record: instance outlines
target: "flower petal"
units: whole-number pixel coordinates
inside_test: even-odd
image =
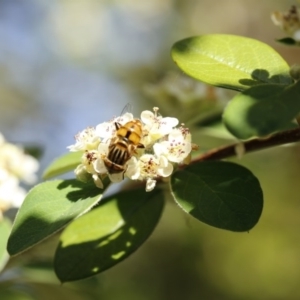
[[[155,117],[153,112],[151,111],[146,110],[141,113],[141,119],[144,124],[149,125],[153,124]]]
[[[150,179],[147,179],[146,186],[146,191],[149,192],[153,190],[156,185],[156,180],[152,179],[148,178]]]
[[[137,158],[133,156],[128,162],[127,164],[127,168],[125,174],[127,177],[133,180],[135,180],[139,178],[140,176],[140,170]]]
[[[111,182],[118,183],[116,182],[121,182],[124,178],[124,172],[120,172],[120,173],[109,174],[108,172],[108,174],[111,181]]]
[[[98,174],[93,174],[92,176],[94,180],[95,184],[98,188],[103,189],[103,183],[101,179]]]

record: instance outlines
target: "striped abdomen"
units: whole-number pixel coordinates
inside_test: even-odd
[[[128,145],[125,140],[119,139],[118,142],[111,144],[109,148],[109,152],[107,157],[104,162],[107,168],[110,173],[118,173],[124,171],[124,166],[129,159],[130,159],[131,155],[128,148]]]

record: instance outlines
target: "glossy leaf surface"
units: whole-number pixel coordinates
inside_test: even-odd
[[[91,209],[101,198],[103,193],[108,185],[106,182],[104,190],[97,188],[93,182],[89,183],[83,183],[77,180],[55,180],[42,183],[36,186],[29,192],[17,214],[8,243],[8,251],[11,255],[15,255],[29,248],[60,230],[73,220]]]
[[[138,248],[149,236],[156,226],[161,214],[164,202],[162,193],[159,190],[148,193],[143,189],[139,189],[115,195],[107,199],[91,211],[73,222],[65,229],[61,236],[54,263],[57,276],[62,282],[82,279],[94,275],[107,269],[122,261]]]
[[[171,186],[175,200],[183,210],[199,220],[209,225],[219,228],[235,231],[248,231],[258,222],[263,208],[263,194],[258,180],[248,169],[234,163],[218,161],[219,162],[212,161],[210,162],[203,162],[186,167],[184,170],[178,171],[172,175]]]
[[[270,83],[287,85],[293,82],[289,75],[289,66],[281,56],[272,48],[266,44],[254,39],[239,36],[222,34],[213,34],[188,38],[180,41],[174,44],[171,54],[173,59],[180,69],[181,69],[187,74],[199,80],[212,85],[237,90],[244,90],[252,86],[264,83]]]
[[[79,165],[81,160],[82,152],[70,152],[61,156],[53,161],[46,169],[43,174],[43,179],[49,179],[54,177],[68,172],[73,170]]]
[[[229,103],[224,111],[223,120],[224,123],[227,128],[232,134],[241,139],[247,139],[256,136],[261,137],[280,130],[288,128],[291,122],[300,112],[300,81],[298,83],[287,87],[271,84],[267,84],[253,87],[235,96]]]

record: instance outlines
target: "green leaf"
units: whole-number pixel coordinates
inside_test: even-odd
[[[7,218],[3,218],[0,222],[0,272],[4,267],[6,263],[8,260],[9,256],[6,249],[7,242],[9,235],[11,231],[11,222]]]
[[[281,56],[273,49],[269,46],[257,40],[239,36],[220,34],[214,34],[212,35],[206,35],[184,39],[174,44],[171,54],[174,61],[184,72],[193,77],[204,82],[215,86],[238,90],[244,90],[251,86],[264,83],[270,83],[287,85],[293,82],[289,75],[289,66]]]
[[[228,130],[234,135],[241,139],[246,139],[255,136],[261,137],[279,130],[285,129],[290,123],[300,112],[300,82],[287,87],[283,86],[268,84],[253,87],[235,96],[226,107],[223,117],[223,121]]]
[[[28,145],[30,144],[26,145],[23,145],[25,153],[30,155],[36,158],[36,159],[40,159],[42,157],[44,150],[42,146],[32,144]]]
[[[290,46],[300,46],[300,43],[294,39],[290,37],[284,37],[286,38],[277,39],[276,41],[283,44]]]
[[[108,186],[108,179],[104,184],[105,188],[103,190],[96,187],[93,182],[83,183],[77,180],[55,180],[42,183],[36,186],[29,192],[17,214],[8,243],[8,251],[12,256],[26,250],[60,230],[73,220],[88,211],[101,199],[102,195]]]
[[[209,225],[219,228],[228,230],[241,232],[250,230],[259,220],[263,206],[263,194],[259,182],[253,174],[246,168],[230,162],[218,162],[213,161],[209,162],[203,162],[188,166],[183,170],[175,172],[172,176],[171,181],[171,188],[176,201],[183,210],[199,220]]]
[[[140,247],[153,231],[157,224],[162,212],[164,201],[162,192],[158,190],[150,193],[145,192],[143,188],[115,195],[101,202],[99,206],[70,224],[62,233],[55,257],[54,265],[57,276],[63,282],[82,279],[99,273],[119,263]]]
[[[82,152],[70,152],[63,155],[52,162],[43,173],[43,179],[49,179],[54,177],[68,172],[73,170],[79,165],[81,160]]]

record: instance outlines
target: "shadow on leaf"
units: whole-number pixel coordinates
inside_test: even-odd
[[[288,85],[286,84],[291,84],[293,81],[290,76],[289,76],[285,74],[277,74],[270,77],[270,75],[268,71],[263,69],[255,69],[251,74],[252,79],[247,78],[245,79],[240,79],[239,82],[240,83],[249,87],[254,86],[260,84],[270,83],[277,84],[283,84]]]
[[[162,193],[158,191],[150,193],[148,193],[141,189],[124,193],[110,197],[110,201],[105,201],[89,213],[70,224],[62,235],[59,245],[56,252],[54,265],[57,276],[63,282],[77,280],[92,276],[105,270],[115,265],[123,260],[140,247],[153,231],[161,215],[163,207],[163,200]],[[115,213],[121,216],[118,222],[110,224],[101,217],[101,209],[110,204],[114,201],[116,205],[111,205],[117,209]],[[86,239],[86,236],[79,237],[88,241],[81,241],[74,239],[72,224],[75,232],[79,226],[83,232],[86,225],[87,231],[93,220],[99,220],[99,229],[93,227],[94,235]],[[110,213],[114,216],[114,210]]]
[[[23,222],[21,227],[16,228],[13,233],[8,240],[7,249],[10,255],[14,255],[19,254],[24,251],[47,238],[52,235],[58,230],[53,230],[53,228],[60,228],[68,221],[67,218],[59,220],[50,224],[41,218],[34,216],[30,216]],[[21,239],[17,237],[21,236],[19,235],[26,236],[26,239]]]
[[[262,137],[277,131],[290,129],[296,127],[292,124],[292,120],[297,116],[300,111],[300,104],[299,100],[300,94],[300,82],[288,86],[276,84],[263,84],[254,86],[235,96],[228,105],[223,116],[224,123],[231,133],[242,139],[246,139],[255,136]]]
[[[95,186],[95,184],[92,180],[87,183],[74,179],[75,180],[66,180],[61,182],[57,187],[60,191],[61,190],[68,188],[70,188],[75,189],[66,195],[66,198],[72,202],[76,202],[80,200],[84,200],[88,198],[97,196],[98,195],[106,189],[108,185],[108,181],[106,180],[104,184],[104,189],[101,189]]]
[[[55,180],[42,183],[33,188],[28,194],[17,214],[9,240],[8,251],[12,256],[29,248],[60,230],[73,220],[91,209],[96,203],[100,201],[103,191],[95,186],[94,183],[83,183],[77,180]],[[109,185],[105,183],[105,189]]]

